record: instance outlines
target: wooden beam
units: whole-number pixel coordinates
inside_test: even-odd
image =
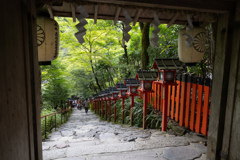
[[[94,24],[97,24],[97,20],[98,12],[98,5],[95,5],[94,18]]]
[[[71,6],[72,14],[73,22],[76,22],[76,7],[74,3],[72,3]]]
[[[67,12],[56,12],[55,10],[54,14],[55,16],[66,17],[71,17],[71,13]],[[114,16],[108,15],[106,15],[98,14],[98,19],[109,20],[113,20],[114,18]],[[139,17],[138,22],[144,22],[151,23],[153,20],[152,16],[151,18],[145,18]],[[186,24],[186,20],[177,20],[176,19],[175,24],[184,25]],[[159,19],[161,22],[161,24],[165,24],[169,23],[169,20],[167,19],[159,18]],[[122,21],[126,18],[124,16],[120,16],[119,14],[118,20]],[[89,17],[88,18],[94,19],[94,14],[89,13]],[[75,14],[78,15],[78,14],[79,13]]]
[[[174,23],[179,16],[180,14],[177,12],[172,18],[167,25],[167,29],[168,28],[173,24],[174,24]]]
[[[51,17],[53,20],[54,16],[51,4],[50,4],[46,6],[48,7],[47,8],[50,15],[50,19]]]
[[[114,20],[114,25],[116,25],[118,19],[121,9],[121,7],[117,7],[117,9]]]
[[[142,9],[138,9],[134,18],[133,22],[133,26],[135,26],[136,22],[138,21],[139,17],[142,12]]]
[[[194,2],[191,0],[169,0],[165,1],[161,0],[135,0],[77,0],[79,3],[84,2],[103,3],[107,3],[113,5],[123,5],[144,7],[161,8],[170,9],[187,10],[198,11],[202,12],[217,13],[223,13],[227,12],[232,11],[235,9],[235,2],[233,1],[214,0],[208,1],[198,0],[194,0]]]

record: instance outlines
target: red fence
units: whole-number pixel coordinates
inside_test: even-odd
[[[169,86],[168,95],[168,116],[172,119],[178,122],[180,126],[185,126],[198,133],[201,133],[207,136],[208,132],[208,123],[210,111],[210,103],[209,99],[210,95],[210,78],[206,78],[204,81],[201,77],[196,77],[184,74],[185,75],[177,75],[176,80],[177,86]],[[163,103],[162,96],[163,90],[161,85],[153,81],[153,87],[154,93],[149,94],[148,101],[153,105],[156,110],[162,111],[162,101]]]

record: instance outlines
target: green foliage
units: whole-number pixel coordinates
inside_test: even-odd
[[[66,74],[64,71],[64,67],[61,66],[57,60],[54,60],[51,66],[43,66],[41,67],[42,71],[42,95],[44,108],[45,107],[49,108],[54,107],[55,109],[59,108],[58,109],[62,107],[61,105],[65,102],[67,97],[68,97],[68,90],[70,86],[66,79]]]

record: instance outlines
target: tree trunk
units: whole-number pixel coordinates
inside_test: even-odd
[[[124,58],[126,58],[126,62],[128,66],[129,63],[128,56],[127,48],[127,44],[126,46],[124,42],[122,45],[122,46],[124,49]],[[123,22],[122,24],[123,30],[125,28]],[[123,35],[124,37],[124,32]]]
[[[102,89],[100,85],[97,77],[95,73],[95,71],[93,66],[92,59],[90,57],[90,61],[93,74],[99,89],[101,92]]]
[[[110,78],[111,81],[114,86],[115,86],[115,85],[112,75],[111,76],[110,68],[107,67],[105,68],[109,74]]]
[[[141,40],[142,44],[141,59],[141,67],[143,70],[147,70],[147,67],[149,63],[149,56],[147,50],[149,46],[150,42],[149,44],[149,33],[150,23],[142,23],[141,21],[140,25],[142,36],[142,42]]]

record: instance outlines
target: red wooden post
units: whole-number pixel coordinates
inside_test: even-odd
[[[100,108],[101,104],[101,100],[99,100],[98,103],[98,114],[101,116]]]
[[[124,102],[125,98],[122,98],[122,124],[124,124]]]
[[[171,98],[172,102],[170,103],[172,103],[171,108],[171,118],[174,119],[175,103],[175,92],[176,86],[172,86],[172,97]]]
[[[158,94],[157,93],[157,89],[158,83],[155,83],[155,88],[154,93],[155,91],[154,95],[155,94],[154,104],[154,108],[157,109],[157,98]]]
[[[202,124],[201,133],[207,136],[207,128],[208,120],[209,106],[209,102],[210,86],[210,79],[208,78],[205,79],[204,88],[204,102],[203,111]]]
[[[198,89],[198,93],[197,108],[196,123],[195,128],[195,132],[200,133],[200,128],[201,118],[202,108],[202,104],[203,88],[203,80],[200,76],[199,80]]]
[[[99,99],[98,104],[98,113],[100,116],[101,112],[100,114],[100,109],[101,101]]]
[[[166,131],[167,129],[167,109],[168,103],[167,105],[168,101],[168,85],[163,85],[162,90],[163,88],[163,100],[162,115],[162,131]]]
[[[168,110],[167,115],[170,116],[170,112],[171,106],[170,108],[171,104],[171,86],[169,84],[168,89]]]
[[[162,108],[163,110],[163,86],[161,84],[160,86],[161,90],[160,88],[161,92],[160,91],[161,95],[160,93],[161,96],[160,101],[160,111],[163,112]]]
[[[160,99],[161,101],[160,97],[161,93],[160,89],[162,89],[160,87],[162,86],[158,84],[157,87],[158,87],[157,92],[158,92],[157,97],[157,110],[160,111]]]
[[[187,75],[185,74],[182,75],[181,90],[181,96],[180,109],[180,113],[179,122],[180,126],[183,126],[184,125],[184,121],[185,113],[184,115],[185,111],[185,103],[186,93],[186,89]]]
[[[94,101],[95,109],[95,114],[97,109],[97,104],[96,103],[98,102]]]
[[[134,100],[134,96],[131,96],[131,118],[130,116],[131,120],[131,126],[133,126],[133,114]]]
[[[107,121],[107,100],[105,100],[105,117]]]
[[[104,101],[102,101],[102,107],[101,105],[102,111],[102,118],[104,118]]]
[[[114,122],[116,122],[116,100],[114,100]]]
[[[146,91],[144,94],[144,98],[143,101],[144,99],[143,113],[143,129],[146,129],[147,127],[146,117],[147,113],[147,101],[148,95]]]
[[[179,119],[179,112],[180,100],[180,96],[181,82],[181,75],[177,75],[177,81],[176,79],[177,87],[177,91],[176,102],[176,106],[175,119],[178,123]]]
[[[196,94],[197,86],[196,77],[192,77],[192,95],[191,108],[191,112],[190,125],[190,129],[193,130],[194,130],[195,126],[195,117],[196,103]]]
[[[109,121],[111,121],[111,100],[109,100]]]
[[[190,105],[191,91],[191,75],[188,75],[187,81],[186,96],[186,103],[185,118],[185,126],[188,127],[189,127],[189,121],[190,109]]]

